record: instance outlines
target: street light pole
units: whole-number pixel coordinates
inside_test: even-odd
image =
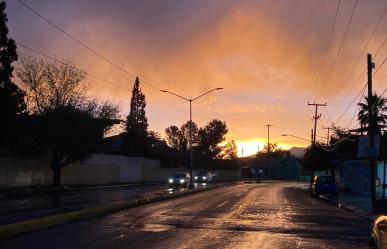
[[[184,97],[170,91],[160,89],[161,92],[168,93],[189,102],[190,110],[190,117],[189,136],[189,140],[190,160],[190,170],[189,168],[190,174],[190,181],[189,188],[193,188],[193,148],[192,143],[193,145],[192,130],[192,102],[204,96],[205,95],[217,90],[221,90],[225,88],[214,88],[194,98],[193,99]]]
[[[189,144],[190,148],[190,184],[189,188],[193,188],[193,154],[192,137],[192,99],[189,99],[190,109],[190,135],[189,140],[190,140]]]

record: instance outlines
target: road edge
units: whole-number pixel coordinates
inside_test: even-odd
[[[2,240],[21,234],[47,228],[72,222],[94,217],[105,215],[126,209],[153,203],[172,199],[188,195],[224,187],[221,183],[216,185],[198,189],[189,190],[182,192],[170,194],[165,194],[154,196],[146,196],[138,199],[96,207],[51,216],[4,225],[0,226],[0,240]]]

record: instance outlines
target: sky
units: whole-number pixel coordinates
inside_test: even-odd
[[[91,48],[126,70],[130,75],[124,73],[81,46],[14,0],[8,0],[6,9],[11,37],[20,43],[62,60],[70,60],[89,73],[87,80],[92,93],[102,99],[109,100],[120,105],[123,117],[127,115],[135,75],[139,77],[147,102],[146,108],[150,129],[162,133],[170,125],[180,125],[189,119],[189,103],[158,90],[163,88],[188,98],[194,98],[212,88],[223,87],[223,91],[216,91],[193,102],[193,120],[202,126],[212,119],[217,118],[226,121],[229,131],[226,140],[236,140],[239,156],[253,154],[267,142],[267,124],[273,125],[270,129],[270,141],[284,148],[308,145],[313,124],[314,107],[308,106],[308,102],[328,103],[326,107],[320,107],[317,134],[322,141],[327,135],[323,128],[335,124],[345,128],[356,128],[356,97],[366,82],[366,53],[377,54],[374,59],[377,69],[387,56],[387,44],[383,43],[387,36],[387,13],[383,16],[387,4],[385,0],[358,0],[351,22],[347,27],[356,0],[342,0],[328,50],[327,46],[337,6],[338,0],[244,0],[240,1],[224,0],[111,0],[71,0],[63,1],[41,0],[22,0],[28,5]],[[386,88],[387,70],[387,66],[380,68],[374,79],[374,88],[379,94]],[[18,51],[38,57],[40,55],[19,46]],[[281,134],[288,134],[303,138],[304,140]]]

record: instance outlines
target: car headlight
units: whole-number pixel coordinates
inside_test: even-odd
[[[208,178],[205,176],[203,176],[202,179],[205,180]]]
[[[182,179],[181,178],[180,183],[184,183],[185,181],[186,180]]]
[[[169,183],[173,183],[173,179],[169,179]]]
[[[193,178],[196,180],[199,178],[196,176]]]

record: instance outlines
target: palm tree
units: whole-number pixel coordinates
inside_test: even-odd
[[[387,115],[384,113],[387,111],[386,102],[387,104],[387,99],[381,96],[377,96],[377,94],[373,94],[371,98],[365,97],[365,103],[358,103],[360,109],[358,113],[358,120],[360,123],[361,127],[366,127],[368,124],[370,119],[369,106],[373,107],[373,111],[375,119],[375,124],[378,125],[386,124],[387,122]]]

